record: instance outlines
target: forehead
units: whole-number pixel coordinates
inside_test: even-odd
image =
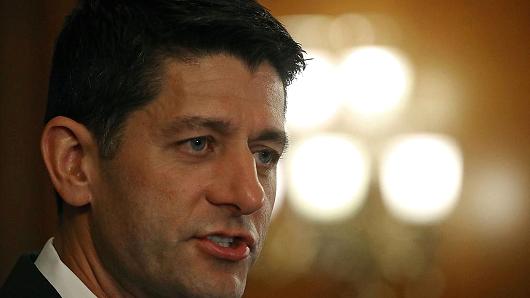
[[[163,63],[160,91],[156,98],[140,111],[145,116],[158,121],[169,120],[182,116],[196,116],[224,118],[236,124],[243,123],[250,125],[283,126],[285,101],[283,84],[276,71],[271,65],[265,62],[252,69],[239,59],[228,55],[212,55],[183,62],[175,59],[168,59]]]

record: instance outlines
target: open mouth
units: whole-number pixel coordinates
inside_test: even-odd
[[[209,240],[220,246],[225,247],[233,247],[237,245],[237,243],[241,241],[242,240],[238,237],[228,237],[213,235],[205,237]]]
[[[207,254],[218,259],[237,262],[245,259],[249,257],[255,241],[249,237],[245,238],[244,236],[229,236],[221,234],[210,234],[199,238],[198,244],[200,249]]]

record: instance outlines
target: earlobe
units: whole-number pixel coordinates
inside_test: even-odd
[[[44,129],[41,140],[41,151],[47,169],[52,182],[56,190],[66,203],[73,206],[79,207],[90,203],[92,198],[90,183],[90,175],[93,168],[95,143],[92,136],[85,126],[69,118],[60,116],[52,119],[47,123]]]

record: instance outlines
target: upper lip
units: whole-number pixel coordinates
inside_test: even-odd
[[[252,251],[254,250],[256,242],[256,237],[253,236],[249,231],[243,230],[221,230],[217,231],[213,231],[200,234],[196,237],[202,239],[202,238],[206,238],[209,236],[213,236],[230,237],[240,241],[246,244],[250,249]]]

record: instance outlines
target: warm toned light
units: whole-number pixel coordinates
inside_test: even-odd
[[[498,239],[512,235],[518,231],[524,224],[524,220],[529,215],[523,210],[527,210],[528,198],[530,194],[529,189],[524,177],[528,167],[508,158],[501,160],[495,160],[495,156],[488,159],[483,159],[472,179],[468,185],[470,190],[469,203],[471,207],[468,215],[471,226],[478,232],[490,239]]]
[[[458,200],[461,188],[463,165],[460,149],[451,138],[439,135],[411,135],[398,138],[391,143],[385,152],[382,160],[380,172],[380,180],[385,204],[396,217],[408,222],[421,223],[429,223],[438,221],[443,219],[452,211]]]
[[[375,29],[368,17],[358,14],[343,14],[334,18],[330,23],[328,31],[329,33],[327,37],[331,46],[335,48],[349,48],[356,44],[371,44],[375,42]]]
[[[308,66],[301,76],[288,87],[288,97],[287,124],[290,131],[298,131],[317,127],[323,125],[334,116],[339,106],[341,98],[338,94],[335,80],[336,68],[329,56],[322,52],[308,50],[308,54],[313,60],[308,61]]]
[[[370,17],[365,15],[348,13],[336,16],[312,14],[304,15],[292,15],[281,17],[281,21],[286,27],[295,40],[300,43],[304,49],[311,48],[342,49],[361,44],[373,44],[376,40],[376,29]]]
[[[285,182],[284,165],[283,161],[280,161],[277,166],[276,179],[276,185],[275,202],[272,213],[272,218],[275,218],[278,213],[279,213],[283,206],[285,195]]]
[[[339,69],[340,87],[345,98],[355,116],[370,119],[377,116],[385,115],[402,107],[407,99],[412,85],[412,72],[409,65],[404,57],[400,53],[393,49],[383,47],[369,46],[363,47],[355,48],[349,53],[341,64]]]
[[[289,168],[290,194],[289,198],[294,210],[312,219],[326,221],[342,219],[355,213],[362,205],[365,199],[370,175],[370,167],[368,157],[361,145],[346,136],[338,135],[319,135],[307,140],[295,149],[291,157]]]

